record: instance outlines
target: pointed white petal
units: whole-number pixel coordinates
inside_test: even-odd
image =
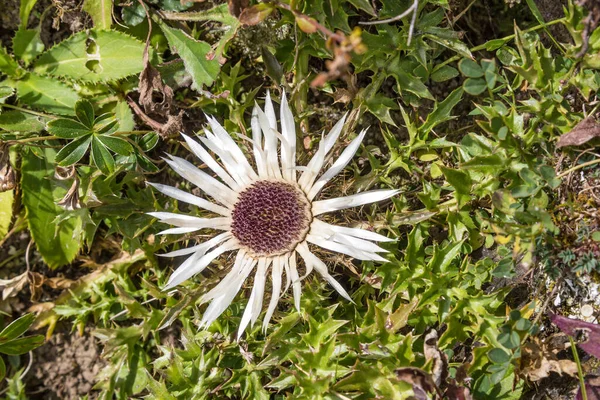
[[[188,136],[182,133],[182,135],[193,153],[201,160],[221,179],[228,185],[235,190],[239,189],[240,185],[228,174],[200,144]]]
[[[199,230],[199,228],[191,227],[179,227],[177,228],[173,228],[167,229],[157,233],[157,235],[180,234],[182,234],[194,232]]]
[[[171,276],[167,284],[163,290],[167,290],[176,286],[205,269],[213,260],[225,252],[230,250],[234,250],[238,245],[237,240],[230,239],[213,250],[201,256],[193,255],[180,266]]]
[[[211,227],[216,223],[217,225],[223,222],[223,220],[230,219],[225,217],[211,218],[200,218],[183,214],[179,214],[167,212],[151,212],[147,214],[160,220],[160,222],[167,223],[175,226],[201,229]]]
[[[281,100],[280,109],[281,128],[282,134],[285,139],[281,144],[281,160],[283,176],[286,179],[290,181],[296,182],[295,164],[296,152],[296,135],[294,118],[287,101],[285,91],[283,91],[283,95]]]
[[[308,234],[306,240],[309,242],[326,249],[336,252],[345,254],[357,259],[365,261],[374,261],[387,262],[387,260],[375,253],[362,251],[351,245],[338,242],[332,239],[312,234]]]
[[[360,251],[368,253],[378,253],[380,252],[387,253],[388,251],[384,249],[369,241],[364,240],[351,236],[340,233],[336,233],[332,236],[332,240],[339,243],[345,244],[354,248]]]
[[[300,307],[301,293],[301,283],[298,272],[297,268],[296,259],[296,251],[293,251],[289,259],[289,263],[290,275],[292,283],[293,294],[295,307],[299,313],[301,311]]]
[[[242,262],[242,267],[238,274],[233,275],[230,283],[226,286],[220,286],[224,281],[219,284],[221,295],[219,296],[215,296],[213,300],[206,310],[200,323],[200,327],[208,327],[225,311],[239,291],[244,282],[256,264],[256,260],[249,258],[245,258]]]
[[[149,184],[160,192],[174,199],[188,203],[223,216],[228,216],[232,214],[227,208],[220,206],[177,188],[161,184],[148,182]]]
[[[273,130],[277,131],[277,121],[273,104],[271,100],[270,92],[268,89],[267,92],[265,100],[265,114],[268,120],[269,127]]]
[[[259,108],[256,102],[252,112],[251,122],[251,126],[253,139],[253,151],[258,172],[259,177],[262,179],[268,178],[268,175],[266,161],[266,154],[264,151],[262,143],[262,132],[261,127],[259,122],[258,111]]]
[[[198,187],[210,196],[222,204],[229,206],[233,206],[236,199],[236,193],[225,185],[199,169],[187,161],[178,157],[170,156],[170,159],[164,159],[178,174]]]
[[[347,208],[355,207],[384,200],[400,193],[400,190],[374,190],[343,197],[330,199],[313,202],[313,206],[312,210],[313,216],[319,215],[328,212],[335,211]]]
[[[267,270],[271,260],[266,258],[259,258],[251,294],[248,301],[238,329],[237,339],[239,340],[246,328],[248,324],[254,325],[254,324],[260,313],[264,294],[265,283]]]
[[[346,113],[334,126],[325,138],[323,138],[319,144],[317,152],[309,162],[307,166],[307,170],[303,173],[298,182],[301,188],[307,192],[312,186],[314,180],[319,173],[323,165],[325,158],[337,140],[344,126],[347,115]]]
[[[263,111],[258,107],[257,109],[258,119],[260,126],[264,136],[265,146],[264,151],[266,155],[267,163],[267,170],[270,177],[280,179],[282,178],[281,171],[279,167],[277,148],[277,132],[270,125],[269,119]]]
[[[298,252],[303,258],[307,265],[313,265],[314,269],[341,295],[348,300],[353,303],[354,303],[349,295],[339,282],[336,281],[329,273],[325,264],[316,256],[310,251],[305,241],[299,244],[296,248]]]
[[[285,271],[286,278],[286,282],[285,287],[283,290],[284,294],[288,290],[291,283],[290,264],[290,259],[291,257],[295,257],[295,253],[292,253],[289,257],[287,256],[283,256],[283,264],[282,264]]]
[[[263,333],[266,333],[268,325],[275,310],[279,301],[281,292],[282,280],[282,276],[284,261],[287,257],[285,256],[274,258],[272,268],[272,292],[270,301],[265,315],[263,321],[262,327]]]
[[[221,281],[209,291],[201,296],[199,303],[203,304],[215,298],[222,296],[226,288],[231,286],[231,282],[233,282],[240,273],[245,265],[246,261],[250,259],[247,255],[244,249],[240,249],[237,254],[233,265],[231,269]]]
[[[225,144],[214,135],[207,130],[205,130],[205,137],[199,137],[200,141],[209,149],[218,156],[227,171],[238,184],[239,186],[243,186],[251,182],[253,179],[248,172],[250,166],[245,162],[238,162],[233,155],[228,149]]]
[[[367,131],[363,130],[344,150],[340,156],[336,161],[315,183],[309,191],[307,196],[309,201],[312,201],[324,186],[328,182],[346,167],[358,149]]]
[[[232,237],[231,233],[225,232],[214,237],[209,240],[194,246],[177,250],[171,252],[155,255],[162,257],[176,257],[190,254],[195,253],[203,255],[211,248]]]
[[[392,242],[396,239],[392,239],[374,232],[358,228],[352,228],[329,224],[322,221],[314,217],[311,227],[311,231],[323,235],[328,235],[334,233],[340,233],[366,240],[384,242]]]

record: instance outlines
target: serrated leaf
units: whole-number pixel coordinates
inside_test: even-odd
[[[45,123],[43,118],[32,114],[19,111],[7,111],[0,114],[0,129],[11,132],[32,133],[40,132],[45,129]]]
[[[84,0],[83,5],[83,11],[87,12],[91,17],[95,28],[104,29],[110,29],[112,22],[112,12],[113,0]]]
[[[74,140],[60,150],[56,156],[56,162],[61,166],[68,166],[77,163],[86,153],[92,139],[92,135],[84,137]]]
[[[425,98],[433,100],[433,97],[423,82],[417,77],[406,72],[400,63],[400,58],[398,57],[387,67],[387,72],[395,78],[401,91],[408,91],[422,98]]]
[[[124,33],[112,30],[102,30],[94,29],[87,31],[82,31],[69,38],[42,54],[34,64],[34,71],[38,73],[64,77],[89,82],[113,81],[140,73],[144,66],[143,61],[144,43]],[[151,49],[151,59],[153,53]]]
[[[211,86],[219,73],[220,67],[219,62],[214,58],[208,61],[207,56],[211,50],[210,44],[201,41],[197,41],[180,30],[168,27],[166,24],[162,23],[160,25],[173,52],[177,53],[182,59],[186,69],[190,74],[192,78],[192,89],[200,91],[204,85]]]
[[[114,171],[115,167],[115,163],[114,159],[104,144],[99,141],[97,137],[94,137],[91,143],[91,153],[92,159],[94,163],[105,175],[109,175]]]
[[[32,107],[33,108],[42,110],[50,113],[64,115],[75,115],[74,108],[76,103],[79,99],[77,92],[68,86],[55,79],[39,76],[34,74],[30,74],[23,79],[16,81],[17,94],[19,101]]]
[[[24,354],[42,345],[45,339],[43,335],[36,335],[13,340],[5,343],[0,344],[0,352],[9,355],[17,355]]]
[[[10,97],[15,93],[15,89],[11,87],[7,86],[0,86],[0,103],[4,103],[6,99]]]
[[[105,135],[99,135],[95,137],[109,149],[116,153],[120,155],[126,156],[130,155],[133,151],[133,146],[125,140],[117,137]]]
[[[32,325],[36,317],[34,313],[30,313],[24,315],[13,321],[0,332],[0,342],[14,339],[26,332],[28,328]]]
[[[73,216],[58,225],[55,221],[57,217],[63,213],[62,209],[55,204],[55,199],[61,199],[66,193],[66,189],[53,185],[50,180],[54,174],[54,164],[56,152],[53,148],[45,148],[40,150],[42,159],[35,156],[31,150],[22,155],[21,179],[22,199],[26,212],[26,218],[30,232],[38,250],[45,262],[52,268],[68,264],[76,257],[82,244],[80,237],[74,237],[75,231],[81,228],[81,218]]]
[[[22,60],[26,65],[35,59],[38,55],[42,53],[45,47],[41,39],[39,31],[34,29],[19,29],[16,33],[13,39],[13,51],[16,57]]]
[[[469,194],[471,189],[472,183],[470,176],[466,173],[462,171],[455,169],[448,168],[441,166],[440,168],[449,184],[453,186],[457,193],[464,194]]]
[[[130,108],[126,101],[119,101],[116,106],[114,111],[115,113],[115,117],[119,124],[118,131],[125,132],[133,131],[135,127],[135,122],[134,118],[133,113]]]
[[[436,126],[440,123],[445,121],[451,119],[450,114],[452,110],[461,99],[462,98],[463,90],[462,88],[457,88],[445,99],[441,102],[437,104],[433,112],[429,114],[425,122],[420,129],[423,133],[427,134]]]
[[[9,76],[13,76],[17,75],[17,72],[19,68],[18,64],[6,50],[4,47],[0,46],[0,72],[1,72]]]
[[[47,125],[47,130],[51,135],[56,136],[60,138],[67,139],[72,139],[80,137],[92,133],[86,126],[79,122],[72,119],[63,118],[59,118],[51,121]]]

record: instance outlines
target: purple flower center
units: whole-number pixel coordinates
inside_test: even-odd
[[[309,201],[301,190],[292,184],[276,181],[258,181],[240,193],[232,214],[231,232],[239,241],[253,256],[270,256],[284,254],[294,249],[296,245],[304,239],[308,231],[310,222],[312,218]]]

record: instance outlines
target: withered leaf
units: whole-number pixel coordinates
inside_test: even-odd
[[[275,9],[273,5],[265,3],[260,3],[245,9],[240,13],[238,20],[244,25],[252,26],[256,25],[266,19]]]
[[[596,358],[600,358],[600,325],[552,314],[551,317],[551,321],[560,328],[563,332],[576,339],[579,347],[580,347],[589,354],[595,356]]]
[[[428,393],[434,393],[439,392],[439,390],[432,378],[427,372],[415,367],[406,367],[404,368],[396,369],[395,373],[398,379],[406,382],[412,385],[414,395],[417,400],[428,400],[429,398]]]
[[[0,289],[2,292],[2,300],[5,300],[10,297],[16,296],[23,288],[28,282],[28,276],[26,271],[24,273],[16,276],[10,279],[0,279]]]
[[[579,146],[597,137],[600,137],[600,125],[596,119],[591,115],[583,120],[567,133],[562,135],[559,139],[556,146],[559,148],[567,146]]]
[[[577,376],[577,365],[573,361],[566,359],[559,360],[556,355],[563,348],[551,348],[550,344],[541,342],[538,338],[534,337],[521,347],[522,353],[519,368],[520,373],[533,382],[538,381],[549,376],[551,372],[573,376]]]
[[[425,335],[424,348],[424,354],[427,361],[432,363],[432,377],[436,385],[439,386],[444,382],[445,382],[448,376],[448,360],[446,354],[439,350],[437,345],[438,339],[438,335],[436,330],[432,330]]]
[[[230,14],[236,17],[236,18],[240,16],[241,12],[248,7],[249,3],[249,0],[228,0],[228,7]]]

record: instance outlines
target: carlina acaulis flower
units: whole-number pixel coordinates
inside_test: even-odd
[[[217,177],[212,176],[182,158],[170,155],[165,160],[179,175],[205,192],[211,201],[173,187],[155,183],[149,183],[163,194],[214,213],[215,217],[205,218],[166,212],[148,213],[161,221],[176,226],[159,234],[181,234],[210,229],[223,232],[198,245],[161,255],[170,257],[190,255],[171,276],[165,288],[169,290],[204,270],[211,262],[224,253],[236,250],[237,254],[229,272],[217,285],[201,297],[201,303],[210,302],[200,323],[201,327],[207,327],[226,310],[250,274],[254,273],[252,290],[238,330],[238,339],[249,324],[254,324],[261,313],[267,277],[270,271],[272,293],[263,323],[265,331],[281,296],[291,284],[296,308],[300,310],[301,280],[297,266],[297,253],[304,262],[306,275],[315,270],[345,298],[352,301],[344,288],[331,276],[325,263],[309,249],[308,243],[361,260],[387,262],[378,253],[386,251],[374,243],[393,240],[376,233],[362,229],[332,225],[319,219],[322,214],[384,200],[397,194],[399,190],[374,190],[343,197],[320,200],[314,200],[326,184],[346,167],[358,149],[367,131],[362,131],[342,152],[326,171],[321,174],[326,159],[343,129],[345,121],[345,115],[320,142],[318,149],[306,167],[296,167],[296,144],[295,121],[284,94],[281,100],[279,129],[274,107],[267,92],[264,111],[256,104],[251,117],[252,138],[242,137],[252,144],[256,170],[251,165],[241,149],[214,117],[207,117],[211,130],[205,129],[205,135],[198,138],[201,144],[187,136],[182,135],[190,149]],[[213,158],[209,151],[219,158]]]

